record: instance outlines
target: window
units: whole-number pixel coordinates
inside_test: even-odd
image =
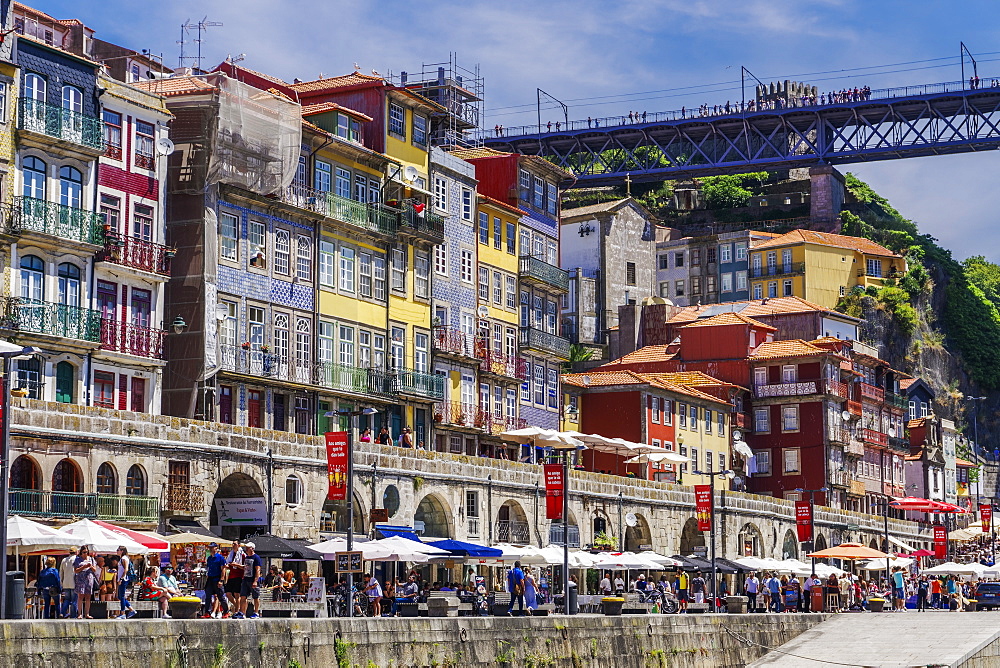
[[[146,484],[146,476],[144,471],[140,465],[136,464],[131,466],[127,472],[125,494],[131,496],[145,496],[147,487]]]
[[[661,419],[660,406],[660,401],[659,397],[650,397],[651,421],[655,424],[659,424]]]
[[[506,286],[505,295],[505,305],[508,310],[516,310],[517,306],[517,299],[516,278],[509,275],[505,277]]]
[[[747,278],[747,271],[737,271],[736,274],[736,290],[746,290],[748,285]]]
[[[290,271],[290,234],[288,230],[277,228],[275,232],[274,269],[277,273],[288,275]]]
[[[405,292],[406,287],[405,283],[406,269],[406,248],[392,248],[391,276],[391,289],[394,291],[401,291]]]
[[[384,255],[380,254],[373,254],[372,259],[372,271],[373,295],[376,300],[384,301],[386,298],[386,260]]]
[[[754,460],[756,464],[757,474],[762,475],[770,475],[771,471],[770,456],[771,454],[769,450],[759,450],[754,452]]]
[[[506,226],[506,250],[508,254],[516,255],[516,227],[515,223],[507,221]]]
[[[499,271],[493,271],[493,303],[498,306],[503,305],[503,276]]]
[[[547,213],[554,215],[557,213],[558,196],[558,188],[555,184],[547,183]]]
[[[797,365],[782,365],[782,383],[793,383],[797,382]]]
[[[322,286],[335,287],[335,244],[328,241],[319,241],[319,281]]]
[[[434,247],[434,270],[436,274],[447,276],[448,272],[447,265],[447,244],[439,244]]]
[[[769,281],[768,284],[768,298],[773,298],[777,297],[777,281]]]
[[[713,426],[713,411],[709,409],[705,409],[704,414],[704,419],[705,433],[711,434]]]
[[[669,255],[665,254],[660,254],[662,255],[658,255],[658,270],[665,270],[669,269]]]
[[[434,179],[434,206],[440,210],[446,212],[448,209],[448,195],[447,181],[443,177],[435,176]]]
[[[137,167],[145,169],[155,169],[154,139],[155,135],[155,128],[153,124],[139,120],[135,120],[135,138],[136,142],[135,151],[135,163]]]
[[[782,408],[782,431],[786,432],[793,431],[798,431],[799,427],[798,406],[796,405],[784,405]]]
[[[697,267],[701,265],[700,257],[701,259],[700,249],[693,249],[690,251],[691,257],[691,266]]]
[[[534,366],[534,402],[537,404],[544,404],[544,400],[545,370],[545,366],[537,363]]]
[[[706,450],[704,454],[705,454],[705,472],[712,472],[714,464],[714,452]]]
[[[427,146],[427,126],[428,122],[426,117],[417,114],[413,114],[413,143],[422,146]]]
[[[717,250],[715,247],[710,247],[706,249],[706,262],[710,264],[716,262]]]
[[[547,372],[547,404],[548,408],[553,409],[557,408],[557,401],[558,395],[557,391],[558,383],[558,371],[553,368],[549,368]]]
[[[265,264],[265,253],[266,227],[263,221],[250,218],[248,223],[249,263],[251,267],[259,268],[263,268]]]
[[[100,204],[100,212],[104,219],[105,224],[109,225],[112,232],[116,232],[120,231],[120,198],[102,194]]]
[[[692,466],[692,470],[696,471],[699,470],[699,461],[698,463],[699,456],[699,452],[698,448],[692,447],[690,450],[690,457]]]
[[[365,175],[356,173],[355,178],[354,200],[363,203],[367,202],[367,179]]]
[[[503,228],[503,224],[500,218],[494,216],[493,221],[493,236],[494,248],[498,250],[502,249],[503,245],[502,236]]]
[[[351,173],[348,171],[340,168],[336,168],[335,194],[346,199],[351,199]]]
[[[414,371],[421,373],[428,373],[429,367],[429,356],[428,352],[429,344],[429,336],[425,333],[414,333]]]
[[[519,199],[527,201],[530,197],[532,180],[531,174],[524,170],[519,170]]]
[[[403,107],[390,103],[389,108],[389,126],[388,130],[390,134],[395,136],[400,139],[406,141],[405,130],[405,113]]]
[[[636,263],[632,262],[626,262],[626,284],[632,286],[636,285]]]
[[[79,114],[83,113],[83,93],[79,88],[69,85],[62,86],[62,108],[71,112]]]
[[[341,325],[338,329],[338,360],[340,364],[346,367],[353,367],[355,363],[355,346],[354,337],[355,331],[353,327]]]
[[[699,410],[697,406],[691,405],[689,408],[689,416],[690,424],[689,426],[692,431],[698,431],[699,427],[698,420]]]
[[[467,188],[462,188],[461,193],[461,219],[467,221],[472,221],[473,203],[472,190]]]
[[[317,359],[321,362],[332,362],[334,358],[335,325],[332,322],[320,321],[318,329],[318,342]]]
[[[691,295],[701,295],[701,277],[697,276],[693,276],[691,279]]]
[[[746,260],[748,253],[747,242],[737,242],[734,244],[735,248],[735,256],[737,261]]]
[[[33,73],[29,73],[24,76],[24,97],[32,101],[44,102],[46,98],[46,80],[40,75]],[[36,111],[34,115],[43,115]]]
[[[679,428],[687,428],[687,404],[681,403],[678,406]]]
[[[685,296],[685,280],[676,280],[675,283],[675,296]]]
[[[786,474],[796,474],[800,472],[800,448],[785,448],[782,450],[783,460],[783,472]]]
[[[532,203],[536,208],[542,209],[544,206],[544,194],[545,182],[535,176],[533,180],[534,184],[534,195]]]
[[[83,207],[81,202],[83,181],[81,172],[73,167],[65,166],[60,168],[59,172],[60,190],[60,203],[61,205],[78,209]]]
[[[259,349],[264,342],[265,338],[265,309],[261,307],[248,306],[248,330],[249,338],[252,348]]]
[[[289,356],[290,348],[289,315],[277,312],[274,316],[272,337],[273,339],[274,355],[277,360],[287,360]]]
[[[425,251],[415,251],[414,260],[414,291],[416,297],[425,298],[429,298],[430,288],[430,263],[429,254]]]
[[[725,263],[731,262],[731,248],[732,248],[730,244],[723,244],[719,246],[719,252],[720,262]]]
[[[350,117],[344,114],[337,114],[337,122],[336,135],[344,139],[349,139],[349,131]]]
[[[670,297],[670,281],[664,281],[659,283],[659,288],[658,293],[660,297],[666,298]]]
[[[783,281],[782,296],[788,297],[793,295],[793,283],[791,279],[787,279]]]
[[[731,292],[733,285],[733,273],[723,273],[721,276],[721,292]]]
[[[683,251],[679,252],[674,252],[674,266],[678,268],[685,266],[685,256]]]
[[[472,251],[463,249],[461,252],[460,277],[463,282],[472,283],[473,279],[473,255]]]
[[[298,235],[297,240],[296,267],[296,278],[301,281],[310,281],[312,276],[312,260],[311,251],[312,247],[311,240],[307,235]]]
[[[237,305],[235,302],[221,301],[220,303],[226,307],[226,314],[219,326],[220,332],[219,331],[220,344],[223,346],[235,347],[237,336]]]
[[[489,291],[490,269],[483,267],[479,267],[479,284],[478,288],[479,296],[479,300],[485,302],[489,302]]]
[[[285,491],[285,503],[289,506],[298,506],[302,501],[304,497],[304,489],[302,481],[295,475],[291,475],[286,478]]]
[[[754,414],[755,432],[762,433],[770,432],[769,425],[769,408],[759,408],[754,410]]]
[[[97,493],[102,494],[117,494],[117,476],[114,468],[109,462],[104,462],[98,467],[96,489]]]
[[[760,283],[755,283],[753,287],[753,299],[758,300],[762,299],[763,289],[763,285]]]
[[[717,413],[717,436],[725,436],[725,414],[722,410]],[[722,456],[720,454],[720,462]]]
[[[768,384],[768,376],[767,367],[754,367],[754,382],[755,386],[760,387]]]
[[[339,286],[341,291],[351,293],[355,292],[356,252],[353,248],[341,245],[340,250],[339,275]]]
[[[102,116],[104,124],[103,134],[106,148],[104,156],[115,159],[121,159],[122,155],[122,114],[104,109]],[[7,86],[3,86],[4,90]]]
[[[709,294],[716,292],[716,277],[713,275],[708,275],[706,278],[706,292]]]
[[[668,425],[673,425],[673,403],[671,400],[663,399],[662,402],[663,424]]]
[[[115,374],[102,371],[95,371],[93,376],[94,380],[94,402],[96,406],[106,408],[114,408],[114,386]]]
[[[405,343],[405,330],[401,327],[391,327],[391,333],[390,360],[393,369],[402,369],[404,365]]]
[[[869,259],[866,260],[866,272],[868,276],[875,277],[882,277],[882,261],[877,259]]]
[[[483,212],[479,212],[479,243],[484,244],[484,245],[489,243],[489,215]]]

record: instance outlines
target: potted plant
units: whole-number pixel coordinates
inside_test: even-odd
[[[455,423],[459,425],[461,425],[465,424],[466,420],[466,416],[463,414],[459,414],[456,418]]]
[[[262,344],[260,347],[260,351],[265,354],[269,353],[270,352],[270,348],[268,344]]]
[[[613,551],[617,546],[617,541],[611,536],[610,536],[605,532],[598,532],[594,538],[593,545],[595,549],[603,551]]]
[[[443,422],[443,414],[439,412],[435,412],[433,416],[433,418],[436,423],[440,423]]]
[[[168,248],[165,252],[165,257],[168,259],[172,259],[177,255],[177,251],[176,248]]]
[[[247,341],[248,342],[243,342],[240,347],[244,350],[250,350],[251,348],[251,343]]]

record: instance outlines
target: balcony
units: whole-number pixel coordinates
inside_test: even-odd
[[[156,329],[108,319],[101,319],[101,346],[102,350],[125,353],[141,357],[156,359],[163,359],[163,344],[167,331],[160,329]]]
[[[822,385],[822,381],[804,381],[800,382],[796,382],[762,385],[756,385],[754,389],[755,396],[759,398],[773,397],[796,396],[816,394]]]
[[[476,517],[467,517],[467,536],[470,538],[478,538],[480,535],[480,518]]]
[[[439,402],[434,405],[434,417],[435,423],[453,426],[478,429],[488,429],[490,418],[489,411],[481,408],[477,405],[458,402]]]
[[[549,528],[549,543],[555,545],[562,545],[564,542],[564,535],[567,533],[562,523],[552,522]],[[580,540],[579,527],[575,525],[568,525],[568,543],[569,547],[580,548]]]
[[[104,249],[97,254],[96,260],[110,263],[164,276],[170,276],[170,259],[176,254],[175,250],[166,246],[116,232],[105,232]]]
[[[862,481],[854,480],[850,480],[848,486],[848,494],[854,496],[862,496],[862,497],[866,495],[866,489],[865,485]]]
[[[13,214],[10,221],[10,232],[17,234],[27,232],[34,232],[82,243],[101,245],[105,243],[103,228],[104,220],[100,214],[85,210],[29,197],[18,196],[14,198]]]
[[[313,373],[311,363],[307,360],[291,360],[287,357],[259,349],[255,350],[243,346],[221,345],[220,350],[222,370],[263,378],[307,384],[313,384]]]
[[[882,446],[884,447],[888,446],[888,436],[885,434],[876,430],[865,428],[862,431],[862,438],[864,442]]]
[[[445,219],[441,216],[430,211],[430,207],[426,205],[420,213],[412,205],[404,205],[399,216],[399,233],[419,237],[436,244],[444,241],[444,231]]]
[[[101,342],[101,316],[99,312],[91,309],[24,298],[5,298],[2,328],[64,338],[75,339],[97,343]]]
[[[103,124],[98,118],[82,114],[60,106],[51,105],[39,100],[22,97],[19,101],[19,111],[18,128],[23,131],[83,147],[90,153],[99,154],[104,153]]]
[[[907,410],[910,402],[906,396],[890,392],[886,392],[885,397],[885,402],[889,405],[900,410]]]
[[[888,447],[893,450],[902,454],[909,454],[910,450],[910,444],[908,439],[892,436],[888,436]]]
[[[885,397],[885,393],[883,389],[863,382],[859,383],[861,398],[877,402],[883,402]]]
[[[491,434],[498,435],[507,431],[526,428],[528,424],[527,420],[523,418],[518,418],[511,416],[506,416],[491,414],[488,419],[488,429]]]
[[[317,381],[319,385],[333,390],[382,398],[389,398],[393,396],[390,386],[390,377],[384,370],[371,368],[362,368],[330,362],[319,362],[317,366]]]
[[[159,499],[154,497],[19,489],[10,489],[10,514],[55,518],[89,518],[119,522],[137,522],[150,523],[159,521]]]
[[[475,359],[475,337],[456,329],[443,327],[436,327],[433,331],[433,345],[435,352],[441,355],[449,355]]]
[[[521,327],[519,331],[519,343],[521,347],[550,355],[563,360],[569,360],[570,344],[568,340],[559,336],[531,327]]]
[[[826,393],[838,396],[845,399],[848,397],[848,387],[846,383],[834,380],[826,379],[824,383],[826,387]]]
[[[284,201],[297,207],[311,211],[332,219],[372,232],[393,237],[397,231],[399,223],[399,210],[376,203],[363,203],[325,191],[317,190],[293,183],[286,189]]]
[[[479,341],[477,345],[476,355],[481,361],[480,369],[482,373],[496,376],[521,380],[527,380],[529,375],[527,360],[517,356],[509,356],[502,352],[490,350],[485,341]]]
[[[425,373],[407,369],[395,369],[394,388],[397,393],[428,399],[440,400],[444,398],[444,378],[438,375]]]
[[[787,263],[773,266],[751,267],[749,272],[750,278],[775,277],[796,275],[805,273],[805,262]]]
[[[541,285],[563,293],[567,292],[569,288],[569,277],[566,271],[532,256],[520,256],[519,261],[519,276],[521,280]]]
[[[497,542],[525,545],[530,543],[530,533],[529,524],[525,522],[505,520],[498,520],[495,529]]]
[[[857,416],[862,416],[862,407],[861,403],[856,401],[849,400],[845,403],[847,403],[847,409],[850,414]]]
[[[731,415],[732,423],[732,427],[737,428],[745,428],[748,423],[748,418],[746,414],[741,412],[732,412]]]
[[[834,464],[830,462],[830,466],[827,483],[833,486],[844,487],[848,487],[848,479],[847,474],[845,471],[833,468]]]
[[[863,443],[858,440],[849,440],[845,449],[845,454],[850,456],[861,457],[865,456],[865,448]]]
[[[176,482],[167,482],[164,490],[163,509],[169,512],[193,515],[203,513],[205,509],[204,504],[204,490],[202,486]]]

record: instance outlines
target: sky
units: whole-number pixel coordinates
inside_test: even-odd
[[[932,0],[569,0],[429,0],[419,3],[396,0],[336,0],[324,2],[289,0],[176,0],[154,3],[119,0],[49,0],[30,4],[60,19],[78,18],[95,30],[98,38],[163,55],[165,65],[178,66],[180,25],[205,18],[224,25],[208,28],[201,46],[207,68],[232,55],[246,54],[243,65],[289,80],[349,73],[357,62],[362,72],[393,73],[447,60],[452,52],[464,68],[480,67],[485,86],[487,128],[499,122],[507,127],[534,122],[537,87],[568,104],[570,118],[674,109],[739,100],[741,65],[765,82],[788,79],[809,82],[823,90],[866,85],[876,88],[960,79],[960,42],[964,42],[978,64],[981,79],[1000,78],[1000,17],[994,3],[983,0],[949,3]],[[840,166],[867,181],[924,232],[932,234],[959,259],[980,254],[1000,263],[996,174],[1000,154],[989,152]],[[193,54],[197,32],[190,32],[186,49]],[[558,120],[556,108],[541,112]]]

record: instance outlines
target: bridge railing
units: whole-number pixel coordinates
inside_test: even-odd
[[[736,116],[744,113],[740,101],[716,105],[699,105],[672,110],[652,112],[641,111],[637,113],[563,121],[547,121],[543,123],[482,130],[475,138],[485,140],[570,131],[591,130],[632,125],[645,125],[669,121],[690,120]],[[764,113],[804,107],[834,107],[861,102],[964,91],[969,89],[969,80],[930,83],[868,90],[855,96],[853,87],[844,96],[840,95],[842,89],[821,92],[821,96],[828,100],[834,96],[837,101],[821,104],[819,99],[814,103],[808,100],[793,100],[787,107],[762,109],[752,108],[749,104],[746,113]],[[990,77],[982,77],[977,90],[1000,87],[991,85],[1000,80]]]

